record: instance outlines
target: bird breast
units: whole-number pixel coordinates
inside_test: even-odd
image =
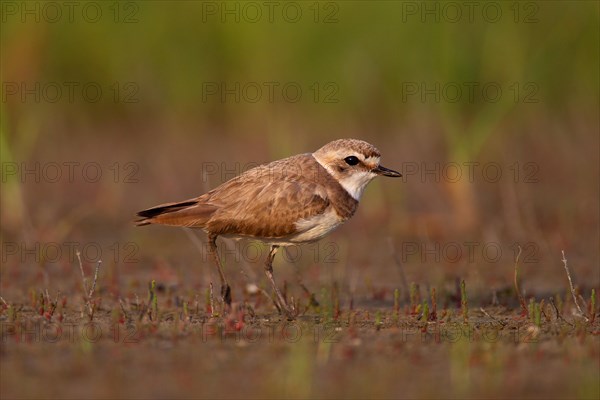
[[[340,217],[333,207],[329,207],[325,212],[308,218],[299,220],[294,224],[298,233],[294,234],[289,240],[293,243],[309,242],[317,240],[324,236],[336,228],[344,222],[344,219]]]

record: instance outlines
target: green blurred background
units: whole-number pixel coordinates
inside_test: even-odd
[[[524,264],[524,291],[566,288],[559,252],[565,249],[575,276],[584,285],[599,285],[599,11],[598,2],[475,2],[472,9],[462,3],[382,2],[310,2],[278,3],[269,9],[263,2],[79,2],[69,10],[63,3],[3,2],[1,36],[2,98],[1,108],[2,206],[2,240],[28,247],[35,243],[94,242],[105,248],[135,243],[138,263],[128,264],[117,256],[110,267],[124,275],[138,271],[144,280],[156,276],[157,264],[166,264],[182,282],[205,286],[209,269],[198,269],[198,252],[183,232],[163,227],[134,228],[131,223],[134,212],[159,203],[194,197],[231,177],[231,170],[315,149],[332,139],[350,136],[366,140],[381,148],[383,165],[406,173],[403,181],[381,179],[369,185],[356,217],[326,240],[336,244],[337,261],[317,276],[327,282],[334,278],[351,287],[358,280],[398,287],[401,279],[389,245],[391,239],[411,281],[437,283],[459,276],[470,278],[482,292],[511,284],[516,243],[528,246],[529,263]],[[98,163],[103,177],[91,183],[78,167],[70,180],[65,167],[56,183],[43,174],[44,165]],[[53,269],[42,259],[3,258],[2,285],[7,288],[10,267],[31,266]],[[503,176],[495,183],[483,178],[480,166],[470,182],[465,162],[499,166]],[[461,179],[436,178],[421,171],[463,165]],[[463,257],[426,255],[421,251],[458,243]],[[481,254],[484,244],[499,244],[503,256],[491,262]],[[468,260],[465,243],[477,242],[475,261]],[[39,180],[23,171],[40,163]],[[406,243],[416,244],[420,251],[408,257]],[[207,176],[206,165],[216,165],[222,170]],[[292,269],[279,268],[284,278]],[[235,277],[235,266],[226,266]]]

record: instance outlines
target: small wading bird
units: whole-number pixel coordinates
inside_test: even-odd
[[[400,178],[401,174],[380,165],[380,152],[372,145],[364,141],[353,139],[339,139],[325,145],[315,152],[297,155],[253,168],[196,198],[179,202],[163,204],[138,212],[137,225],[158,224],[202,229],[208,234],[209,252],[219,272],[221,283],[221,296],[226,304],[231,305],[231,290],[223,271],[217,252],[216,240],[218,236],[237,238],[254,238],[270,245],[270,250],[266,259],[265,272],[273,288],[279,308],[285,312],[290,319],[296,317],[293,305],[289,305],[275,284],[272,265],[277,249],[281,246],[312,242],[318,240],[350,218],[355,212],[366,185],[377,175]]]

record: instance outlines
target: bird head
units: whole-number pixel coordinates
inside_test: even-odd
[[[376,147],[364,141],[355,139],[341,139],[330,142],[313,153],[313,157],[329,172],[354,199],[359,200],[367,184],[377,176],[398,177],[402,176],[399,172],[383,167],[380,163],[380,152]]]

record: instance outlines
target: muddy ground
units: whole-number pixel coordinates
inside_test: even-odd
[[[326,398],[599,398],[600,319],[591,312],[590,291],[582,291],[581,302],[586,300],[585,316],[579,316],[568,292],[531,300],[524,313],[512,288],[494,296],[494,301],[469,295],[468,281],[455,292],[420,288],[412,283],[408,294],[381,286],[351,294],[334,282],[311,294],[294,282],[287,284],[289,298],[294,292],[300,315],[293,322],[281,316],[268,296],[266,281],[259,280],[259,290],[250,284],[234,293],[233,309],[224,311],[215,290],[211,299],[210,288],[192,288],[183,283],[170,286],[161,281],[149,282],[131,280],[125,289],[110,284],[107,271],[100,268],[92,300],[88,303],[79,269],[76,264],[71,271],[66,268],[55,276],[33,275],[41,287],[31,285],[28,293],[9,287],[2,292],[0,357],[2,398],[303,398],[311,397]],[[94,264],[84,265],[88,291],[93,287]],[[62,282],[60,294],[51,284],[47,292],[41,286],[44,279]],[[5,273],[3,283],[12,275]]]

